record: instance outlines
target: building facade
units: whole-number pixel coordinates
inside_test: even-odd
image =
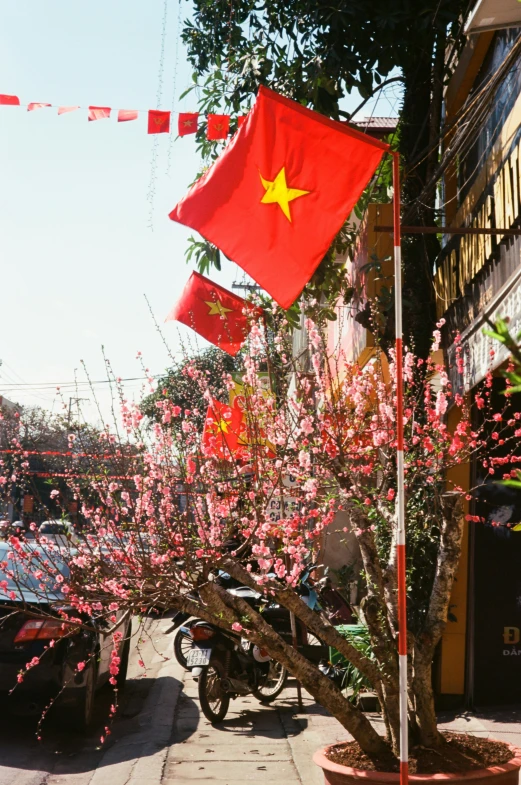
[[[506,349],[483,332],[498,317],[508,318],[514,334],[521,332],[521,237],[494,230],[512,230],[521,227],[521,4],[507,0],[483,0],[476,5],[467,24],[469,35],[445,94],[445,128],[461,126],[467,109],[481,100],[481,118],[457,158],[445,169],[441,205],[444,226],[480,230],[461,235],[446,234],[433,272],[438,316],[446,321],[444,332],[446,360],[453,388],[473,402],[487,375],[492,406],[499,412],[505,405],[503,369],[508,356]],[[521,535],[512,528],[521,520],[521,491],[503,486],[477,461],[457,467],[447,479],[470,491],[465,511],[483,522],[466,524],[464,551],[451,602],[451,615],[441,645],[436,688],[443,695],[451,695],[470,706],[514,703],[521,701]],[[464,362],[462,374],[455,361],[456,345],[462,346]],[[509,403],[510,413],[521,413],[521,402],[514,396]],[[444,141],[447,150],[455,132],[449,132]],[[508,463],[501,470],[505,474],[517,465]],[[479,421],[479,410],[474,406],[474,417]],[[508,449],[520,450],[510,441]]]

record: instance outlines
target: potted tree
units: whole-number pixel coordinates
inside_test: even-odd
[[[362,778],[390,782],[396,778],[399,739],[395,519],[395,481],[394,358],[381,355],[365,368],[327,356],[321,330],[308,321],[309,363],[295,363],[291,358],[290,337],[283,322],[266,344],[262,328],[254,328],[244,357],[241,389],[225,370],[222,382],[236,395],[232,405],[213,399],[206,371],[187,358],[178,370],[191,392],[184,405],[175,404],[161,382],[155,395],[155,419],[145,419],[138,405],[128,402],[121,391],[123,428],[132,446],[132,469],[124,476],[110,476],[95,466],[81,476],[72,471],[69,481],[90,530],[71,557],[71,575],[64,589],[72,608],[113,618],[117,609],[129,615],[172,606],[226,629],[236,630],[285,666],[344,727],[354,741],[316,754],[315,761],[324,769],[327,782]],[[487,384],[478,401],[483,424],[475,426],[465,400],[451,391],[445,369],[406,353],[404,358],[409,607],[409,725],[413,769],[422,778],[516,779],[521,759],[508,745],[441,733],[437,726],[432,683],[432,661],[447,620],[451,591],[461,551],[465,491],[447,482],[447,470],[481,450],[490,467],[495,466],[485,426],[492,417],[502,440],[516,444],[507,396],[504,413],[490,412]],[[369,658],[342,636],[325,614],[310,609],[299,594],[299,575],[310,560],[320,561],[321,546],[339,510],[347,517],[361,550],[364,588],[361,606],[373,653]],[[377,731],[365,714],[321,671],[243,599],[226,591],[214,577],[220,569],[294,613],[297,623],[348,659],[371,684],[381,707],[383,732]],[[4,493],[25,474],[21,449],[15,474],[12,462],[3,479]],[[100,435],[100,449],[121,454],[122,444],[108,430]],[[17,543],[12,556],[27,570],[35,557]],[[271,375],[271,391],[266,392],[263,376],[266,365]],[[39,570],[50,570],[48,559],[41,557]],[[446,421],[450,405],[452,428]]]

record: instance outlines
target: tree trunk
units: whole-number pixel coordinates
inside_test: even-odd
[[[380,681],[381,677],[378,667],[374,662],[364,656],[342,636],[336,630],[331,623],[309,608],[292,589],[281,589],[276,582],[267,585],[273,596],[281,605],[291,612],[314,634],[323,642],[336,649],[348,660],[353,663],[374,686]],[[225,571],[251,588],[258,591],[258,586],[251,574],[246,571],[243,566],[231,559],[226,559],[222,565]]]
[[[441,532],[436,569],[427,615],[423,629],[416,642],[413,655],[414,675],[412,684],[415,702],[416,715],[419,729],[420,743],[425,746],[436,747],[441,743],[441,737],[437,729],[437,722],[434,705],[434,698],[432,686],[432,665],[435,649],[440,640],[446,625],[449,606],[456,571],[460,560],[463,529],[463,514],[460,495],[456,493],[445,493],[441,505],[442,519]]]
[[[434,29],[431,36],[423,35],[422,46],[406,53],[406,60],[402,66],[404,81],[404,97],[400,123],[399,145],[404,169],[404,180],[402,194],[407,223],[418,226],[434,224],[434,196],[426,203],[418,198],[426,182],[430,164],[430,156],[423,154],[418,161],[417,154],[429,148],[432,109],[430,89],[426,89],[426,85],[432,85],[435,37]],[[404,335],[406,341],[412,340],[416,354],[424,359],[429,355],[436,318],[432,271],[432,263],[439,248],[436,235],[413,235],[403,237],[403,296],[407,306],[404,310]]]
[[[242,599],[229,594],[221,587],[215,584],[210,584],[204,590],[205,598],[211,602],[211,593],[215,593],[220,602],[234,609],[242,620],[242,624],[247,624],[248,628],[244,630],[245,637],[266,649],[275,660],[285,666],[301,683],[316,700],[334,716],[353,737],[367,754],[377,756],[388,754],[389,749],[384,739],[376,732],[363,712],[353,706],[331,680],[321,674],[317,667],[284,641],[266,621]]]
[[[425,659],[415,647],[413,658],[414,665],[413,669],[412,690],[419,739],[419,743],[423,746],[433,748],[439,747],[443,739],[437,728],[437,721],[432,684],[432,658]]]

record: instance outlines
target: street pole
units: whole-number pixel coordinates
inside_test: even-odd
[[[408,785],[408,693],[407,630],[406,575],[405,503],[404,486],[404,438],[403,415],[403,347],[402,306],[401,234],[400,223],[400,160],[398,152],[393,152],[393,194],[395,305],[396,359],[396,441],[397,475],[396,512],[397,539],[398,628],[399,682],[400,742],[400,785]]]
[[[72,402],[76,403],[78,410],[78,418],[79,420],[80,410],[79,404],[83,401],[87,401],[90,399],[84,398],[79,398],[69,397],[69,401],[67,421],[67,430],[70,431],[71,424],[72,410]]]

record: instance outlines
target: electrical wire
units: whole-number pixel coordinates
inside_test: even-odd
[[[454,132],[454,136],[448,146],[444,151],[435,172],[418,196],[419,200],[426,200],[428,196],[448,167],[457,157],[461,153],[475,142],[477,136],[490,116],[494,96],[498,87],[510,70],[521,50],[521,35],[501,64],[482,87],[469,97],[463,106],[449,123],[442,130],[436,141],[426,153],[407,170],[409,176],[447,137],[450,133]],[[410,220],[410,209],[403,218],[405,224]]]
[[[45,389],[55,389],[60,390],[66,388],[74,388],[93,384],[98,385],[125,382],[146,381],[150,378],[160,378],[163,374],[150,375],[152,376],[118,378],[115,380],[108,379],[89,382],[86,381],[82,382],[71,381],[67,382],[30,382],[22,383],[12,382],[2,386],[5,387],[20,389],[26,389],[29,391],[36,389],[40,390]]]
[[[175,107],[177,86],[177,79],[179,56],[180,30],[181,16],[181,6],[182,0],[178,0],[176,20],[175,37],[174,68],[173,72],[172,87],[171,114],[173,115]],[[169,141],[167,156],[167,162],[166,175],[170,177],[172,151],[174,134],[171,130]]]
[[[148,227],[153,232],[154,204],[156,190],[159,141],[158,134],[155,133],[152,146],[150,170],[150,177],[147,195],[147,201],[149,202]],[[165,49],[168,13],[168,0],[164,0],[163,7],[161,34],[160,52],[158,72],[158,82],[156,98],[156,107],[159,111],[161,105],[163,88]]]

